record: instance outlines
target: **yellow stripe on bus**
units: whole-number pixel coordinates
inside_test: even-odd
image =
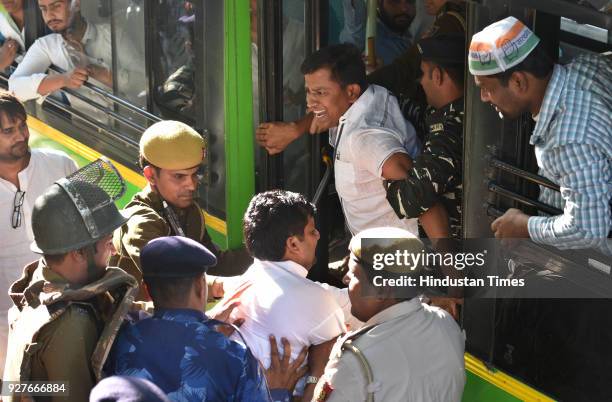
[[[104,155],[83,144],[54,128],[49,126],[40,120],[34,117],[29,115],[27,122],[32,129],[80,155],[89,161],[93,161]],[[137,173],[125,166],[109,158],[120,173],[127,181],[140,188],[145,187],[147,183],[146,179],[141,175]],[[222,235],[227,236],[227,225],[225,221],[204,211],[206,225]]]
[[[554,400],[547,396],[522,383],[514,378],[500,371],[492,371],[487,368],[482,361],[468,353],[465,353],[465,365],[466,369],[490,383],[503,390],[522,401],[535,402],[554,402]]]

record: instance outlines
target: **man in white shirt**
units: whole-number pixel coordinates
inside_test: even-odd
[[[37,39],[28,50],[23,60],[9,79],[9,89],[22,101],[44,97],[55,91],[65,88],[75,89],[89,97],[97,96],[95,100],[99,103],[105,104],[104,99],[81,88],[84,82],[90,78],[94,79],[94,85],[112,87],[112,55],[110,30],[104,25],[96,25],[89,23],[80,15],[80,0],[39,0],[38,3],[45,23],[54,33]],[[91,113],[99,120],[104,121],[106,116],[89,105],[73,97],[67,97],[74,108]],[[47,70],[52,64],[66,71],[62,74],[47,74]]]
[[[340,44],[320,49],[307,57],[301,68],[305,78],[308,110],[314,113],[313,127],[330,127],[330,143],[335,148],[334,159],[335,183],[349,230],[354,234],[371,227],[388,226],[402,228],[417,235],[417,219],[398,219],[387,200],[382,180],[405,178],[414,158],[420,150],[414,127],[403,118],[396,98],[385,88],[367,84],[365,66],[358,49],[352,45]],[[262,124],[256,133],[260,143],[265,136],[266,124]],[[317,128],[310,132],[321,132]]]
[[[284,337],[290,342],[293,360],[304,346],[309,347],[309,358],[310,376],[321,376],[335,338],[345,332],[345,318],[342,307],[348,305],[347,291],[326,287],[305,278],[315,261],[315,249],[320,236],[314,224],[315,207],[300,194],[277,190],[257,194],[251,201],[244,218],[244,233],[246,246],[254,261],[245,274],[233,281],[237,291],[227,288],[226,297],[231,300],[234,293],[242,292],[239,306],[234,310],[233,319],[244,319],[240,331],[244,340],[255,356],[268,368],[270,364],[270,347],[269,336]],[[313,393],[315,380],[311,378],[304,391],[305,399]],[[241,341],[241,336],[233,335],[234,340]]]
[[[337,341],[333,348],[324,374],[316,386],[315,397],[317,401],[342,402],[373,400],[379,402],[402,401],[427,402],[431,401],[460,402],[465,384],[464,353],[464,336],[451,316],[439,308],[426,305],[417,296],[420,289],[407,285],[400,290],[385,285],[379,277],[387,279],[412,278],[418,285],[418,279],[424,270],[422,266],[385,265],[382,269],[374,268],[375,254],[393,255],[397,252],[421,253],[424,246],[420,240],[405,230],[387,227],[366,230],[353,238],[349,246],[350,252],[349,271],[345,278],[351,303],[351,311],[354,316],[366,322],[362,328],[348,333]]]
[[[7,339],[7,312],[12,303],[8,295],[9,286],[20,277],[25,265],[40,258],[29,249],[34,238],[31,225],[32,208],[37,197],[43,193],[45,189],[58,179],[67,176],[77,169],[76,164],[67,156],[59,151],[45,150],[30,150],[28,146],[29,132],[26,123],[26,113],[24,107],[13,95],[3,91],[0,94],[0,266],[0,360],[4,362]],[[5,364],[0,364],[1,371]]]

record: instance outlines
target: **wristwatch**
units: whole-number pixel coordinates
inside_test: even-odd
[[[306,377],[305,383],[306,385],[313,384],[317,384],[319,380],[319,377],[314,376],[310,375]]]

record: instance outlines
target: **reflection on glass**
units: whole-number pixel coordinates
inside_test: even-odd
[[[195,30],[195,15],[193,2],[185,0],[168,0],[159,2],[160,11],[157,15],[156,28],[157,40],[156,42],[159,66],[155,74],[155,99],[158,104],[173,111],[179,112],[185,116],[189,116],[193,110],[195,95],[195,72],[194,68],[195,56],[193,50],[193,45]]]

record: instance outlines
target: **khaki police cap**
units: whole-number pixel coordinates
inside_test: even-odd
[[[155,123],[144,132],[140,140],[140,153],[147,161],[153,165],[163,169],[176,170],[193,168],[201,163],[204,157],[204,149],[205,145],[203,137],[189,126],[181,122],[168,120]]]

